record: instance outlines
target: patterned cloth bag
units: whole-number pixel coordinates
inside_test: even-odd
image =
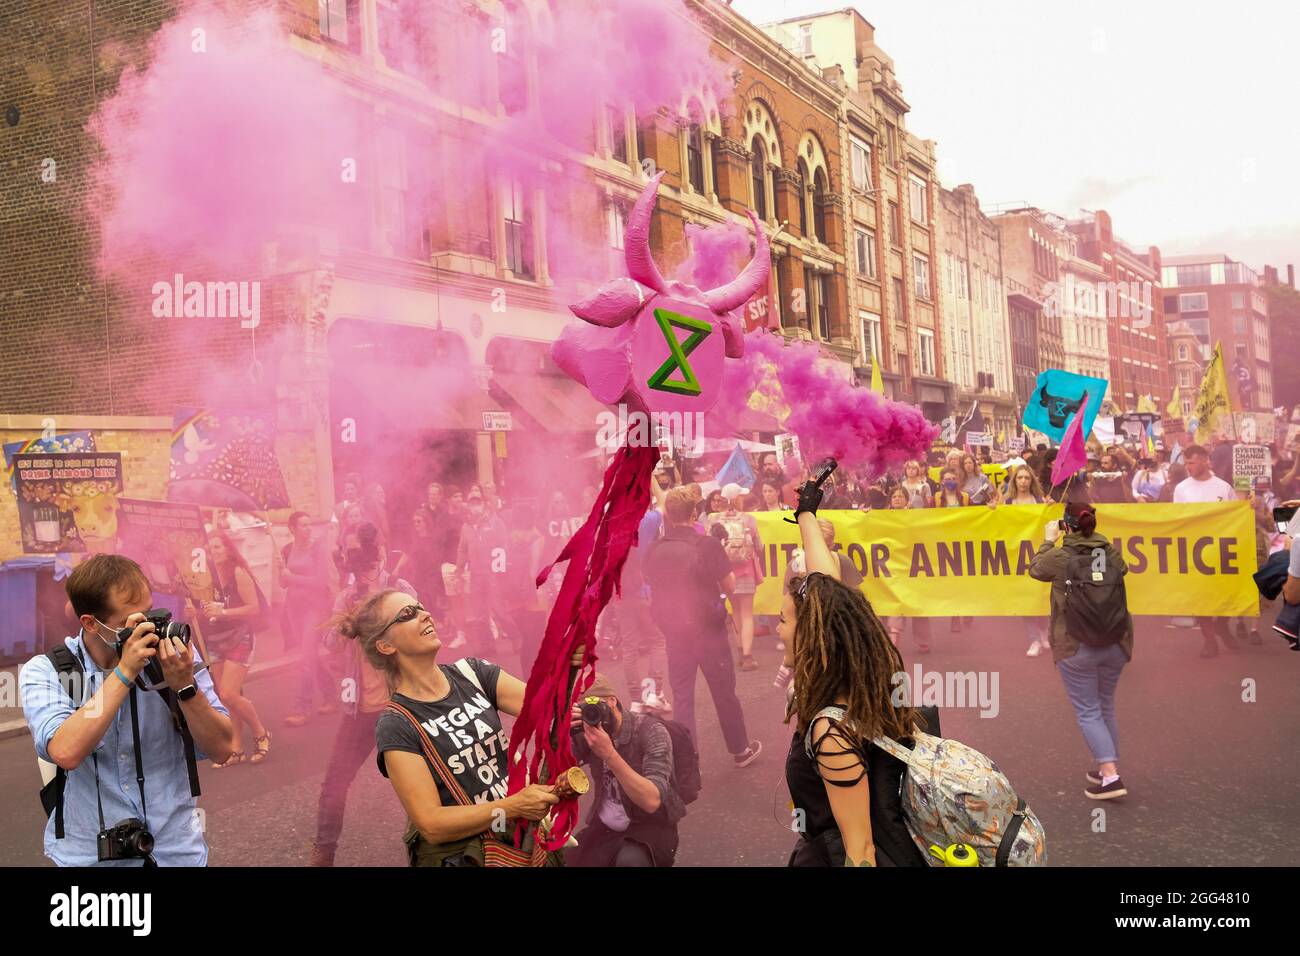
[[[889,738],[876,738],[873,743],[907,765],[902,784],[902,798],[905,818],[914,840],[933,867],[945,865],[928,851],[935,845],[940,851],[955,843],[968,843],[977,853],[980,866],[1009,866],[1022,867],[1046,865],[1046,842],[1043,827],[1025,801],[1017,796],[1007,778],[989,757],[959,742],[916,732],[912,750]]]

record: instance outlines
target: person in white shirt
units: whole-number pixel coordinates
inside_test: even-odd
[[[1237,500],[1233,488],[1229,483],[1218,477],[1211,470],[1209,453],[1203,446],[1191,445],[1184,452],[1184,460],[1189,476],[1176,485],[1173,496],[1174,503],[1201,503]],[[1229,617],[1198,617],[1197,622],[1204,639],[1201,656],[1207,658],[1216,656],[1219,652],[1218,640],[1222,641],[1227,649],[1235,652],[1240,650],[1239,641],[1231,634]]]
[[[1198,503],[1228,501],[1236,500],[1232,485],[1214,474],[1210,466],[1209,452],[1200,445],[1191,445],[1184,452],[1184,459],[1189,476],[1174,488],[1174,503]]]

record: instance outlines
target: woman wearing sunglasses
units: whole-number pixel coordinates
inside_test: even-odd
[[[432,616],[404,589],[387,589],[374,594],[338,618],[337,627],[355,643],[392,689],[390,701],[374,727],[372,742],[378,745],[378,770],[390,779],[410,821],[404,838],[412,866],[483,866],[494,834],[511,834],[515,820],[538,821],[558,802],[552,787],[533,784],[507,797],[509,735],[502,729],[501,713],[517,716],[522,708],[525,684],[496,665],[472,657],[443,665],[437,659],[441,644]]]
[[[795,730],[786,762],[786,781],[795,808],[802,820],[801,837],[788,862],[792,866],[926,866],[904,823],[898,794],[903,764],[869,742],[876,737],[886,736],[907,745],[914,729],[939,730],[932,710],[924,718],[909,706],[894,706],[895,675],[904,672],[903,662],[886,629],[861,591],[841,584],[839,563],[823,539],[816,517],[821,492],[806,485],[801,489],[797,514],[808,574],[792,579],[784,596],[778,632],[786,647],[786,662],[793,672],[786,723],[795,718]]]
[[[343,626],[352,608],[364,603],[375,594],[393,587],[413,596],[416,592],[408,583],[383,569],[382,556],[370,525],[361,525],[361,546],[351,548],[346,554],[343,565],[349,577],[335,604],[335,617],[325,641],[326,647],[334,656],[334,669],[339,678],[340,698],[343,712],[322,783],[318,809],[317,833],[311,859],[311,866],[332,866],[338,841],[341,834],[348,791],[358,771],[373,750],[375,742],[375,726],[388,703],[390,689],[386,675],[372,666],[351,633]]]

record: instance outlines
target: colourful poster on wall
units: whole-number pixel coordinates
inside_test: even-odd
[[[116,550],[118,530],[118,499],[122,492],[121,455],[117,452],[76,454],[19,453],[13,458],[23,550],[29,554],[50,554],[62,552],[108,552]]]
[[[285,482],[275,449],[276,427],[274,413],[189,409],[181,409],[176,412],[172,436],[170,478],[167,497],[173,501],[229,508],[236,511],[252,512],[289,506]]]
[[[95,441],[92,431],[78,431],[54,435],[49,438],[40,437],[22,441],[3,444],[6,477],[15,492],[17,488],[14,472],[14,459],[17,454],[29,452],[62,453],[81,453],[95,450]]]

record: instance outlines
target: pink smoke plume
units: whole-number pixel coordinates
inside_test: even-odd
[[[689,282],[702,290],[717,288],[734,278],[752,254],[752,244],[748,229],[739,221],[730,220],[706,227],[692,224],[685,225],[685,233],[690,253],[676,271],[676,277],[682,281]]]
[[[820,457],[833,456],[844,466],[866,472],[873,477],[898,468],[909,459],[924,459],[939,429],[927,422],[918,408],[902,403],[888,400],[863,387],[858,387],[818,365],[819,349],[809,342],[784,345],[780,336],[758,331],[746,336],[746,363],[751,369],[728,380],[727,391],[734,401],[746,401],[749,393],[739,389],[755,387],[764,360],[776,364],[782,399],[791,409],[784,427],[798,436],[805,461],[810,463]]]

